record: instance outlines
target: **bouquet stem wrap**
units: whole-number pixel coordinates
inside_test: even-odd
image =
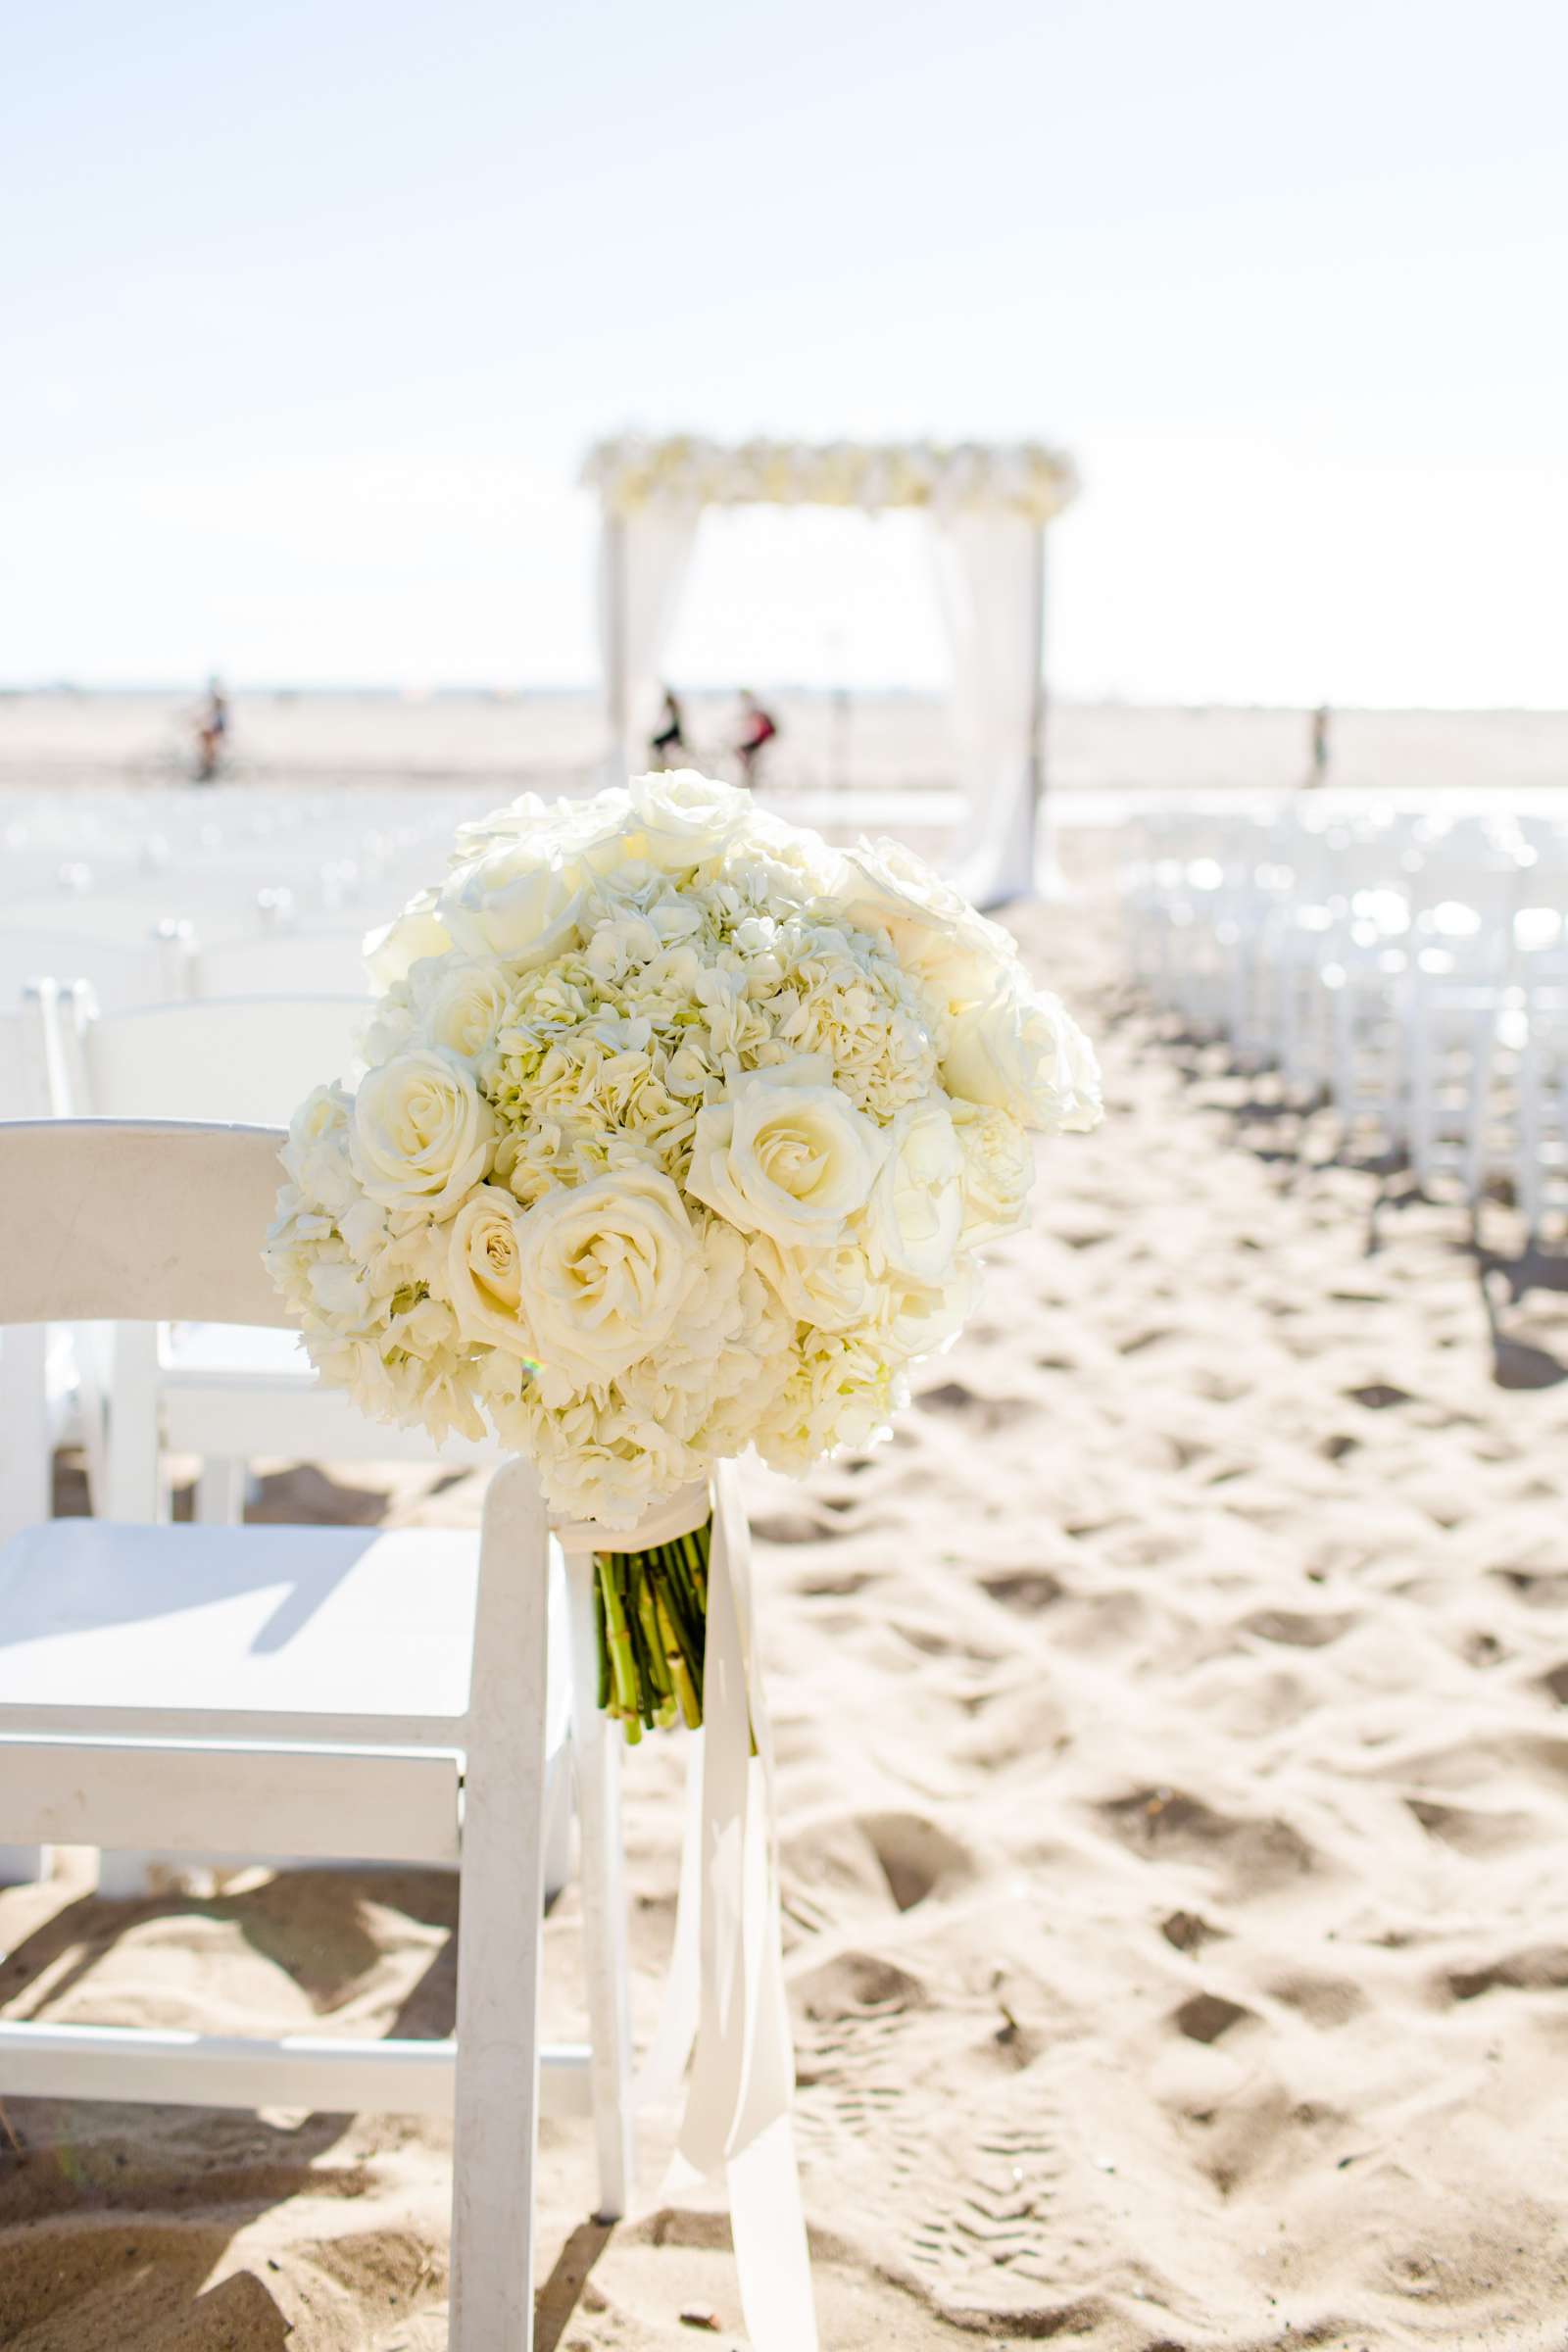
[[[638,2104],[668,2102],[687,2080],[683,2112],[665,2194],[701,2179],[722,2179],[726,2187],[746,2331],[755,2352],[816,2352],[817,2336],[792,2127],[794,2065],[782,1966],[772,1743],[754,1645],[749,1531],[729,1465],[718,1466],[711,1502],[701,1488],[686,1490],[636,1530],[643,1554],[706,1523],[709,1536],[704,1728],[693,1740],[676,1928],[662,2018],[638,2080]],[[604,1532],[582,1523],[560,1531],[566,1551],[596,1553]]]

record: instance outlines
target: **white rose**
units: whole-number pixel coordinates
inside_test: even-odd
[[[629,785],[630,808],[650,861],[668,871],[695,866],[720,854],[746,821],[751,798],[745,789],[685,769],[651,773],[632,778]]]
[[[757,1244],[717,1217],[702,1217],[700,1224],[701,1271],[683,1299],[677,1321],[661,1349],[620,1375],[615,1388],[629,1410],[662,1427],[670,1438],[717,1452],[743,1449],[761,1398],[788,1376],[792,1331],[755,1262]],[[725,1446],[723,1436],[738,1416],[740,1433],[736,1444]]]
[[[875,1297],[871,1269],[865,1250],[858,1241],[847,1239],[826,1249],[785,1250],[765,1235],[756,1235],[751,1242],[751,1257],[793,1322],[804,1322],[821,1330],[843,1330],[865,1319]]]
[[[829,1247],[841,1240],[846,1220],[865,1203],[886,1152],[882,1132],[831,1083],[830,1065],[822,1055],[800,1055],[792,1060],[731,1077],[723,1101],[698,1113],[687,1190],[743,1231],[765,1233],[783,1248]]]
[[[564,859],[579,862],[596,875],[611,872],[632,850],[631,836],[635,829],[629,793],[623,788],[608,788],[585,802],[557,801],[551,812],[550,836]]]
[[[950,1270],[962,1220],[962,1154],[946,1102],[934,1093],[899,1112],[889,1132],[889,1151],[861,1221],[871,1261],[878,1272],[890,1271],[928,1285],[942,1281]]]
[[[905,1362],[939,1351],[950,1346],[972,1310],[980,1286],[974,1260],[960,1256],[943,1283],[931,1286],[893,1280],[885,1287],[877,1325],[890,1354]]]
[[[451,1222],[445,1272],[446,1290],[459,1327],[466,1339],[497,1348],[512,1355],[531,1361],[535,1350],[522,1306],[519,1229],[523,1213],[511,1194],[492,1184],[476,1186]]]
[[[418,991],[423,1000],[418,1022],[425,1042],[471,1060],[493,1042],[507,1005],[509,990],[505,971],[489,959],[449,957],[430,968],[430,983]]]
[[[1045,1132],[1088,1132],[1099,1124],[1102,1114],[1100,1075],[1093,1048],[1057,999],[1017,986],[1004,988],[986,1003],[956,1017],[942,1076],[951,1094],[1004,1109],[1024,1125]]]
[[[602,1386],[660,1347],[671,1330],[699,1264],[699,1244],[674,1182],[653,1167],[632,1164],[612,1168],[595,1179],[549,1193],[521,1217],[517,1225],[520,1290],[535,1339],[547,1401],[590,1386]]]
[[[813,830],[796,825],[753,806],[742,828],[727,847],[723,871],[739,880],[760,874],[773,895],[793,904],[839,896],[845,879],[843,855]]]
[[[422,958],[443,956],[453,944],[439,910],[438,893],[430,889],[417,893],[390,922],[367,935],[361,949],[372,983],[379,992],[387,990],[406,977],[415,963]]]
[[[359,1195],[347,1150],[352,1100],[339,1084],[315,1088],[293,1114],[287,1140],[278,1156],[303,1198],[314,1207],[336,1217],[349,1209]]]
[[[1010,1113],[994,1105],[954,1099],[950,1107],[963,1159],[962,1182],[964,1212],[960,1243],[965,1250],[979,1248],[1020,1230],[1026,1219],[1026,1202],[1035,1175],[1034,1158],[1026,1131]]]
[[[850,920],[861,928],[885,930],[901,964],[947,1012],[989,997],[1017,960],[1016,945],[1005,930],[987,919],[914,853],[889,837],[862,841],[846,853],[835,894]]]
[[[443,891],[439,910],[453,940],[469,955],[501,956],[513,965],[533,966],[545,962],[575,941],[580,869],[565,862],[550,840],[532,838],[492,848],[479,859],[456,870]]]
[[[362,1080],[354,1105],[352,1154],[362,1185],[370,1198],[392,1208],[419,1209],[433,1217],[447,1216],[487,1171],[493,1153],[496,1123],[490,1107],[478,1092],[471,1075],[459,1058],[437,1048],[420,1048],[397,1056]]]
[[[465,865],[484,856],[496,844],[535,838],[550,827],[562,803],[549,803],[530,790],[481,818],[459,823],[454,836],[453,862]]]

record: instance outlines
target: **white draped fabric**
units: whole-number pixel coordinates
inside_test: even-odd
[[[955,738],[970,817],[960,862],[952,877],[964,895],[983,907],[1030,893],[1035,885],[1035,840],[1043,574],[1043,526],[1030,516],[1006,511],[955,508],[933,512],[939,588],[953,651]]]
[[[659,2194],[665,2199],[704,2178],[725,2182],[746,2334],[754,2352],[818,2352],[808,2249],[797,2171],[791,2113],[795,2072],[783,1973],[772,1744],[753,1623],[750,1536],[732,1462],[718,1464],[710,1496],[701,1488],[683,1490],[616,1544],[643,1549],[701,1524],[712,1509],[704,1690],[705,1729],[693,1736],[675,1934],[662,2018],[638,2080],[638,2104],[662,2105],[687,2084],[674,2160]],[[581,1522],[558,1530],[564,1548],[575,1552],[600,1548],[605,1533]]]
[[[661,669],[690,562],[702,510],[695,498],[655,498],[627,514],[607,514],[601,544],[600,612],[603,653],[612,726],[612,782],[646,769],[648,740]]]

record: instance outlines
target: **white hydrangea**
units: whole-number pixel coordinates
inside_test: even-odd
[[[293,1120],[267,1261],[316,1364],[376,1418],[478,1437],[488,1428],[535,1461],[554,1510],[628,1531],[650,1507],[752,1444],[786,1470],[879,1436],[906,1396],[907,1364],[952,1340],[975,1295],[975,1249],[1018,1227],[1034,1168],[1025,1127],[1083,1128],[1100,1116],[1093,1051],[1054,999],[1031,996],[1011,941],[901,846],[884,840],[844,854],[754,808],[744,790],[682,770],[573,803],[527,796],[458,831],[449,872],[366,945],[380,991],[364,1038],[365,1077],[316,1089]]]

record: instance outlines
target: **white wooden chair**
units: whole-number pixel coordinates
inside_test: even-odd
[[[270,1330],[243,1334],[148,1325],[122,1328],[115,1334],[107,1467],[107,1513],[120,1520],[167,1518],[170,1493],[162,1470],[165,1451],[194,1453],[203,1462],[196,1493],[197,1517],[220,1524],[238,1520],[243,1504],[246,1449],[297,1459],[430,1458],[431,1446],[376,1439],[370,1425],[342,1398],[321,1391],[293,1335]],[[167,1004],[102,1014],[89,988],[40,994],[36,1005],[44,1033],[37,1056],[50,1073],[52,1106],[60,1116],[282,1123],[318,1078],[349,1070],[366,1008],[362,998],[286,997]]]
[[[150,918],[136,940],[102,936],[74,928],[64,906],[58,925],[26,924],[0,914],[0,1008],[16,1008],[28,988],[43,979],[89,982],[99,1003],[115,1008],[166,1001],[187,993],[188,938],[176,925],[159,931]]]
[[[349,929],[305,926],[254,931],[245,937],[209,938],[198,923],[198,944],[193,961],[192,993],[203,998],[231,998],[254,994],[295,993],[368,997],[370,989],[362,952],[366,922]]]
[[[426,1434],[370,1422],[342,1394],[320,1384],[292,1331],[270,1327],[237,1329],[210,1321],[172,1325],[123,1323],[114,1330],[103,1488],[107,1516],[120,1522],[168,1520],[172,1498],[165,1464],[172,1453],[199,1458],[194,1516],[205,1525],[233,1525],[242,1520],[248,1462],[260,1456],[317,1462],[442,1462],[463,1467],[490,1465],[497,1449],[454,1440],[438,1449]],[[100,1016],[88,990],[42,992],[35,1004],[44,1034],[34,1054],[54,1074],[54,1108],[66,1117],[282,1121],[320,1075],[349,1070],[367,1011],[363,998],[280,997],[165,1004]],[[569,1867],[570,1790],[560,1744],[551,1751],[552,1829],[547,1885],[559,1890]],[[106,1855],[100,1871],[100,1891],[128,1898],[147,1890],[151,1854]]]
[[[551,1538],[532,1471],[512,1461],[491,1482],[481,1536],[282,1528],[122,1527],[96,1520],[45,1522],[0,1548],[0,1828],[15,1838],[267,1854],[276,1848],[457,1865],[462,1886],[456,2041],[237,2037],[0,2021],[0,2084],[8,2094],[337,2111],[455,2112],[452,2352],[531,2352],[532,2209],[539,2107],[593,2111],[604,2214],[623,2212],[631,2160],[624,1929],[613,1742],[597,1711],[591,1559],[572,1564],[572,1693],[582,1824],[584,1949],[591,2043],[541,2050],[538,2026]],[[0,1125],[0,1296],[8,1321],[185,1318],[264,1325],[282,1316],[258,1255],[275,1192],[278,1135],[269,1130],[60,1120]]]

